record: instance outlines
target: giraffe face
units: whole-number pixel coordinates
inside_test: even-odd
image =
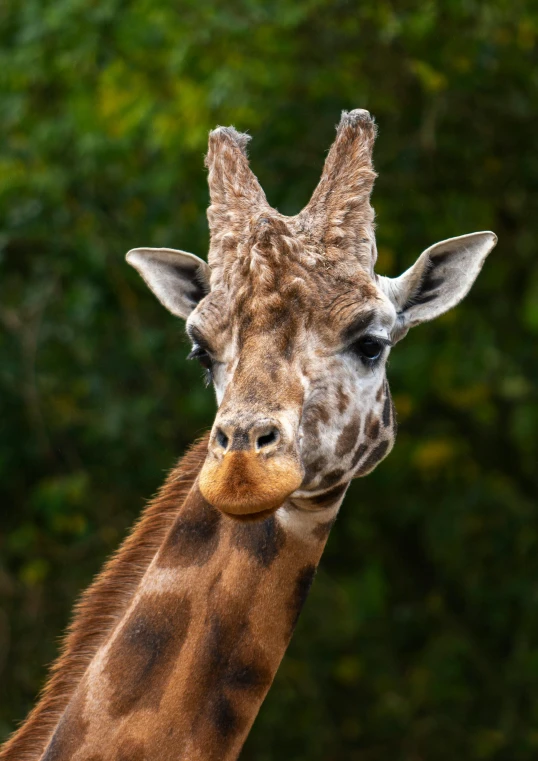
[[[395,433],[394,418],[385,372],[396,314],[393,304],[360,268],[320,267],[324,254],[278,217],[253,220],[249,236],[239,248],[227,282],[216,284],[187,319],[187,332],[193,344],[192,356],[200,360],[214,385],[219,406],[212,432],[206,465],[202,473],[201,486],[208,501],[229,512],[273,509],[291,494],[303,499],[337,488],[355,476],[367,473],[391,450]]]
[[[477,233],[444,241],[426,249],[408,271],[394,279],[377,276],[374,271],[376,252],[372,209],[369,198],[375,176],[371,159],[376,127],[368,112],[358,110],[343,115],[320,182],[306,208],[294,217],[285,217],[270,207],[248,164],[245,148],[248,137],[226,127],[211,132],[207,161],[212,206],[207,210],[212,240],[207,264],[191,254],[167,249],[134,249],[126,256],[170,312],[187,319],[187,332],[194,346],[190,357],[199,359],[215,388],[219,405],[199,486],[206,500],[226,513],[243,516],[275,510],[288,498],[313,507],[341,494],[351,478],[369,473],[392,449],[396,422],[384,369],[391,346],[403,337],[411,327],[447,311],[466,294],[497,239],[493,233]]]

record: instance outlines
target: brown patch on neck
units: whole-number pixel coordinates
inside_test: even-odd
[[[193,705],[197,707],[197,715],[194,721],[193,731],[207,736],[210,746],[216,741],[223,758],[229,747],[247,727],[252,718],[245,711],[245,704],[262,699],[271,684],[274,674],[271,662],[252,637],[247,611],[244,607],[240,595],[236,597],[223,593],[218,583],[213,590],[213,598],[205,628],[205,633],[195,670],[200,697],[190,696]]]
[[[146,752],[143,744],[134,740],[128,738],[121,743],[121,744],[113,761],[145,761],[146,757]]]
[[[106,664],[107,675],[112,688],[110,699],[109,711],[112,718],[117,719],[138,708],[150,708],[157,711],[172,670],[186,639],[191,617],[191,602],[184,596],[171,593],[160,593],[141,597],[112,646]]]
[[[234,528],[232,541],[235,547],[246,552],[252,557],[263,567],[268,568],[274,561],[285,544],[285,533],[274,515],[271,516],[262,521],[245,525],[237,523]]]
[[[181,724],[175,747],[184,748],[184,755],[209,761],[235,760],[269,687],[289,641],[292,623],[296,620],[308,591],[323,546],[299,540],[292,535],[284,534],[285,541],[280,548],[280,527],[275,527],[271,518],[261,530],[260,524],[245,524],[245,534],[237,534],[238,524],[225,517],[224,524],[229,532],[222,546],[222,553],[218,562],[217,553],[211,562],[214,575],[203,593],[204,603],[197,612],[202,613],[196,627],[197,634],[188,640],[184,649],[192,654],[187,673],[183,672],[183,686],[168,707]],[[162,754],[163,760],[177,756]]]
[[[52,668],[51,675],[39,702],[22,725],[0,751],[0,761],[35,761],[42,753],[92,658],[123,615],[143,575],[163,541],[178,510],[194,483],[206,457],[209,435],[205,435],[185,456],[171,472],[157,496],[147,507],[131,533],[113,558],[106,563],[103,570],[82,596],[75,609],[75,614],[65,639],[60,656]]]
[[[218,546],[222,513],[207,503],[197,490],[198,499],[189,501],[176,519],[159,554],[158,565],[162,567],[186,567],[194,565],[200,566],[205,564],[212,557]]]

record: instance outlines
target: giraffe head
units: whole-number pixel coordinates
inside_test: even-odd
[[[395,434],[395,418],[384,368],[392,346],[406,335],[409,328],[443,314],[466,295],[497,239],[492,232],[479,232],[443,241],[425,250],[410,269],[395,279],[375,275],[376,251],[373,210],[369,202],[375,176],[371,159],[376,127],[368,111],[356,110],[343,114],[319,184],[306,208],[295,217],[285,217],[270,206],[247,161],[246,148],[249,137],[230,128],[218,128],[210,134],[207,158],[211,204],[208,211],[211,241],[207,264],[190,253],[167,249],[135,248],[126,256],[167,309],[186,320],[186,328],[193,347],[190,357],[199,359],[216,391],[218,408],[199,485],[207,501],[227,513],[244,516],[274,510],[290,497],[304,505],[320,505],[325,495],[342,493],[351,478],[369,473],[391,450]]]

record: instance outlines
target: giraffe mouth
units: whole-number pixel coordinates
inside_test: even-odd
[[[241,518],[250,517],[261,519],[280,507],[293,492],[301,485],[304,475],[302,469],[295,458],[284,455],[277,455],[266,458],[256,453],[240,451],[232,451],[219,459],[209,454],[202,469],[199,482],[201,493],[208,502],[223,512]]]
[[[273,515],[277,508],[260,511],[253,513],[239,514],[227,512],[226,514],[234,521],[241,523],[248,523],[261,522]]]

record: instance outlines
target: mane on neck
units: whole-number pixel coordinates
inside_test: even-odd
[[[74,616],[65,636],[59,657],[51,668],[50,676],[43,690],[39,701],[26,720],[0,751],[0,761],[35,761],[43,751],[54,729],[93,657],[124,613],[140,581],[163,541],[174,518],[193,485],[206,457],[209,434],[193,445],[170,473],[154,499],[148,504],[129,535],[81,597],[74,610]]]

